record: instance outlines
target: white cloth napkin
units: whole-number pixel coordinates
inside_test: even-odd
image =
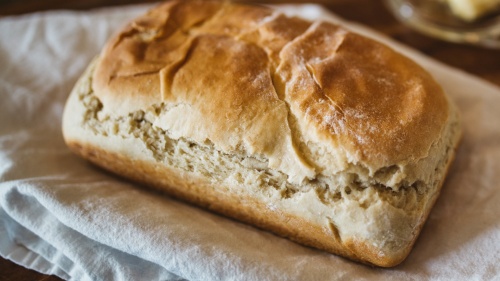
[[[441,195],[413,251],[404,263],[394,269],[379,269],[358,264],[336,256],[302,246],[251,227],[184,204],[122,180],[95,167],[71,154],[63,142],[61,131],[61,115],[65,100],[76,80],[92,57],[97,54],[107,38],[125,22],[145,11],[150,6],[131,6],[84,12],[49,12],[0,19],[0,253],[3,257],[42,272],[73,280],[391,280],[500,280],[500,90],[491,84],[441,64],[368,29],[351,23],[344,23],[350,28],[383,41],[416,60],[432,73],[459,106],[464,123],[464,138]],[[279,6],[288,13],[299,14],[311,19],[321,18],[334,21],[341,21],[316,5],[300,6]]]

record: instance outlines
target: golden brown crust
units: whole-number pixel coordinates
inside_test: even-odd
[[[320,128],[321,137],[339,145],[352,152],[359,161],[379,168],[397,163],[414,161],[427,156],[430,147],[440,133],[448,115],[447,101],[440,87],[427,72],[415,63],[385,46],[370,39],[351,33],[327,23],[320,23],[289,45],[282,53],[282,63],[278,72],[287,88],[288,99],[295,114],[300,119],[310,119],[308,126]],[[302,83],[289,82],[303,79]]]
[[[363,262],[383,266],[395,266],[408,255],[438,195],[459,138],[459,123],[456,110],[431,76],[415,63],[384,45],[352,33],[338,26],[322,22],[311,23],[298,18],[290,18],[267,8],[208,1],[171,1],[162,5],[136,20],[110,41],[79,81],[69,99],[64,114],[63,131],[67,144],[80,155],[118,174],[161,189],[182,199],[274,232],[305,244]]]
[[[111,112],[124,114],[163,102],[171,104],[188,103],[193,112],[203,112],[204,117],[196,130],[186,131],[180,128],[187,124],[157,124],[167,129],[200,141],[208,138],[221,149],[227,151],[243,150],[248,153],[264,155],[276,163],[272,165],[292,176],[297,175],[297,181],[323,171],[334,172],[345,169],[345,164],[334,167],[296,149],[302,143],[315,142],[323,146],[330,146],[338,158],[346,158],[345,163],[359,164],[369,169],[371,174],[386,166],[413,164],[426,157],[430,148],[442,131],[448,115],[447,101],[440,87],[427,72],[406,57],[381,44],[324,21],[312,24],[296,18],[289,18],[262,7],[229,4],[216,1],[174,1],[165,3],[132,23],[113,39],[104,50],[94,76],[93,88],[106,109]],[[274,112],[273,116],[255,115],[255,111]],[[242,136],[243,141],[227,141],[235,134]],[[285,126],[289,117],[296,119],[298,124]],[[265,130],[261,123],[269,124]],[[272,140],[273,148],[266,139]],[[252,136],[258,136],[256,143]]]

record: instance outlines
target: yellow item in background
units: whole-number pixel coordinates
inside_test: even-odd
[[[464,20],[469,21],[473,21],[484,15],[485,15],[494,10],[500,7],[500,0],[447,0],[448,3],[453,13],[457,16]]]

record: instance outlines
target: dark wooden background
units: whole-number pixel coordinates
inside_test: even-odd
[[[480,77],[500,86],[500,50],[485,49],[479,47],[455,44],[441,41],[421,35],[396,21],[394,17],[388,12],[381,0],[319,0],[311,2],[320,3],[335,13],[348,20],[362,23],[422,52],[444,63]],[[84,1],[70,0],[0,0],[0,17],[9,16],[41,11],[61,9],[86,10],[99,7],[149,2],[157,2],[155,1],[121,0],[88,0]],[[54,276],[48,276],[26,269],[7,260],[0,258],[0,281],[8,281],[12,280],[25,281],[51,281],[60,279]],[[266,3],[287,3],[281,0],[271,1]],[[290,0],[289,2],[306,2]],[[258,2],[267,2],[262,0]]]

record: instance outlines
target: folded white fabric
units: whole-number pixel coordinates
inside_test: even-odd
[[[60,130],[62,109],[67,96],[78,77],[89,62],[98,52],[108,37],[128,20],[144,12],[150,6],[132,6],[85,12],[52,12],[0,19],[0,121],[0,255],[35,270],[73,280],[351,280],[415,280],[428,279],[451,280],[487,280],[500,279],[500,156],[500,88],[434,61],[369,30],[351,23],[344,23],[351,29],[385,42],[416,60],[432,73],[459,106],[462,113],[464,137],[442,193],[413,251],[404,263],[393,269],[377,269],[354,263],[339,257],[301,246],[273,235],[170,199],[106,173],[71,154],[64,144]],[[311,19],[339,20],[317,6],[280,6],[284,11]]]

